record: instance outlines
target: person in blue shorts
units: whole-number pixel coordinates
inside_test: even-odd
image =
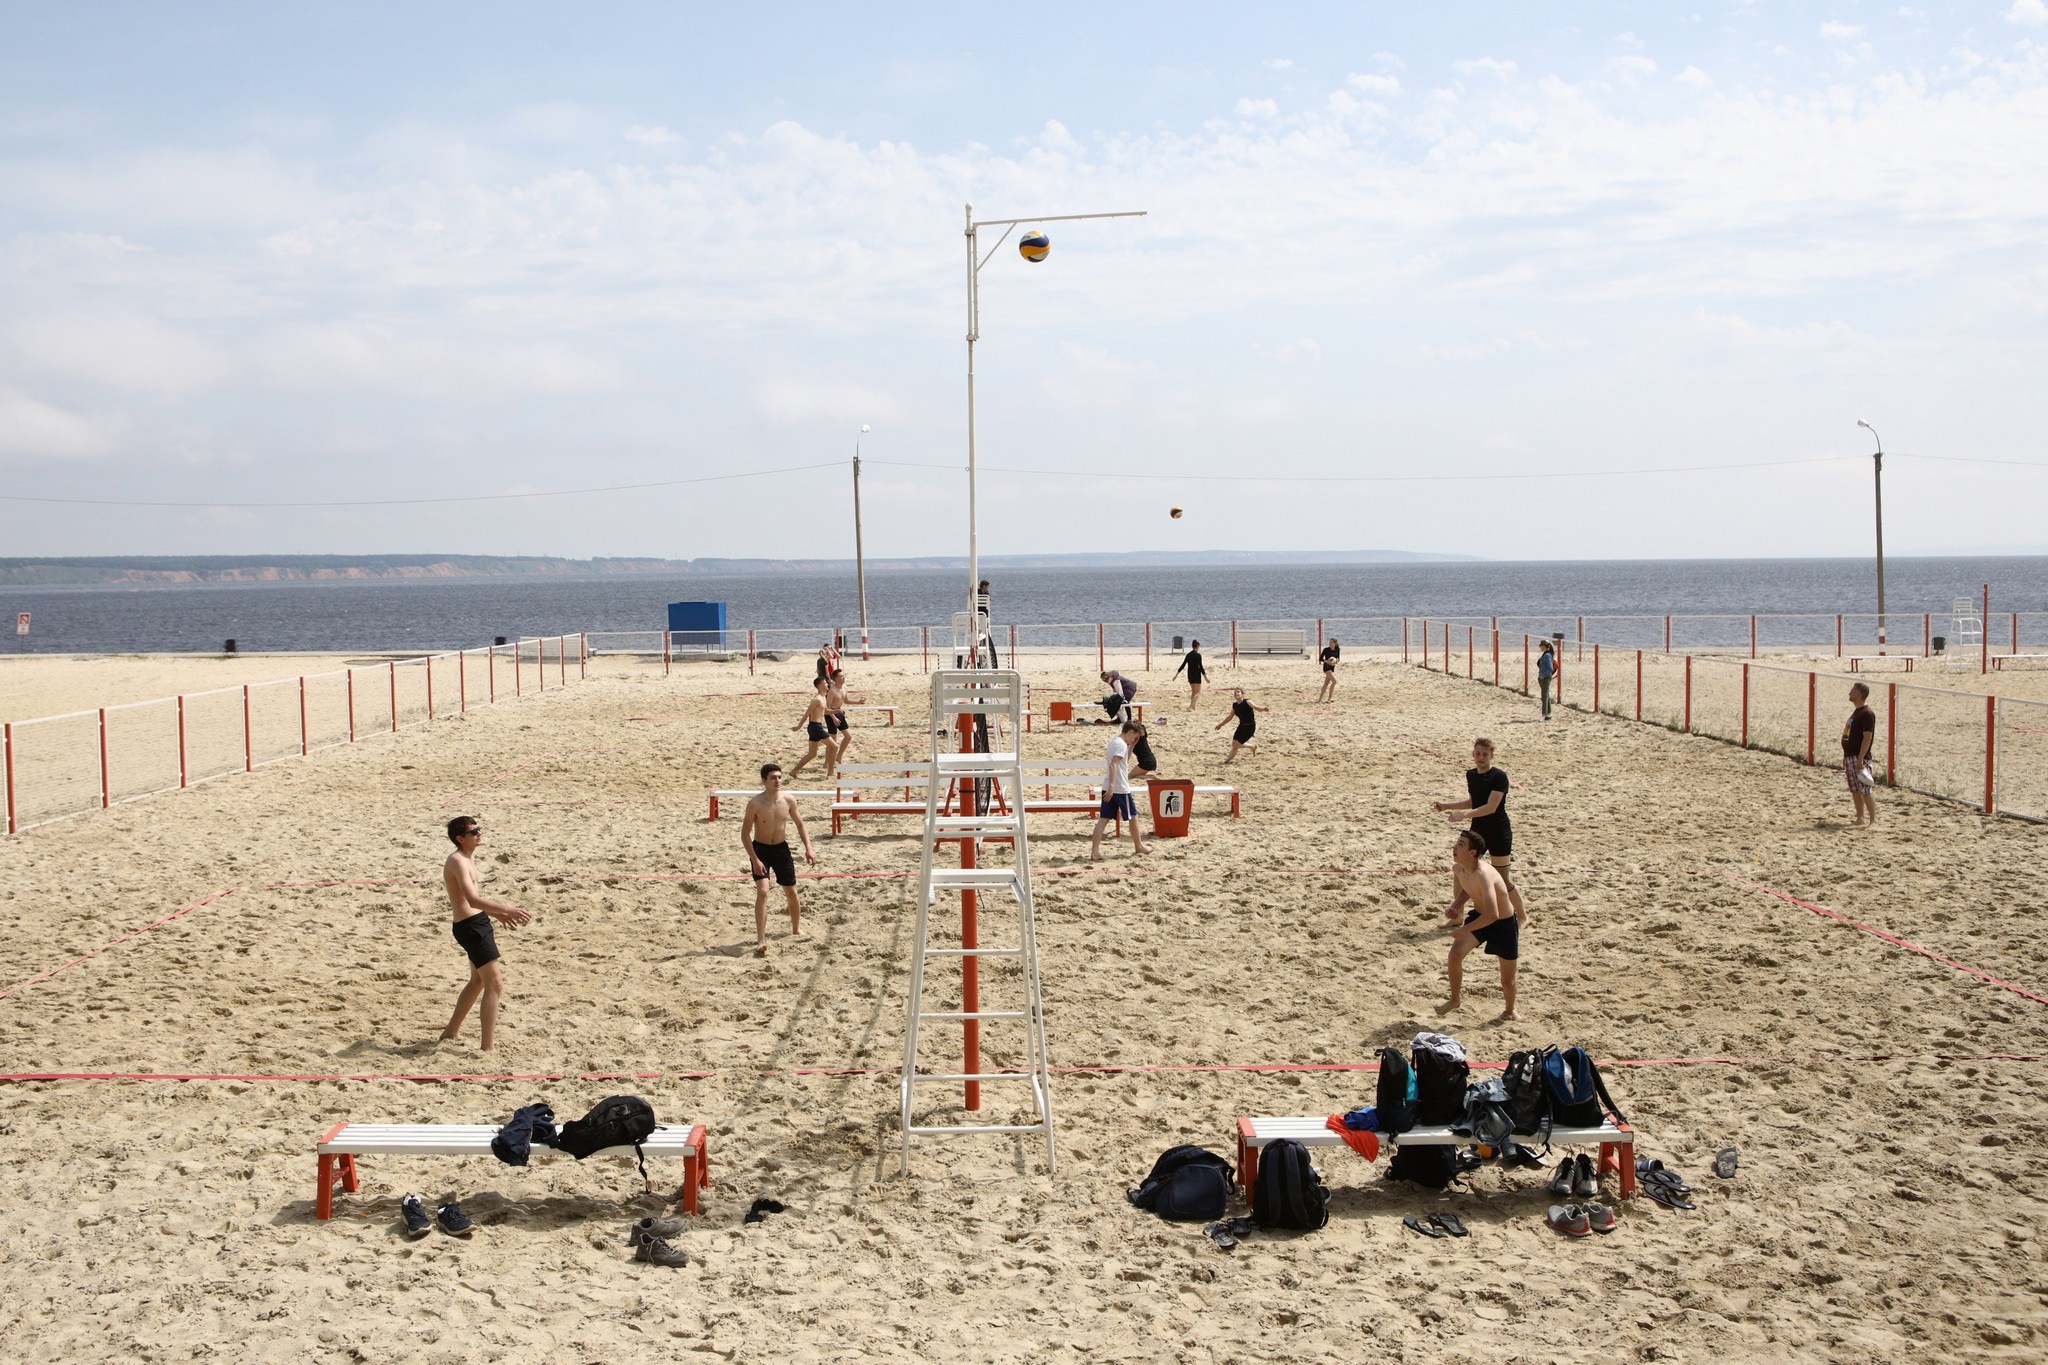
[[[1136,805],[1129,779],[1129,769],[1132,747],[1142,736],[1142,729],[1134,722],[1125,722],[1117,736],[1109,741],[1106,751],[1107,764],[1098,819],[1093,829],[1090,861],[1100,860],[1103,833],[1116,818],[1128,821],[1135,851],[1142,855],[1150,851],[1143,841],[1138,822]]]

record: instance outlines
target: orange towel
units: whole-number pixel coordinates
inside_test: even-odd
[[[1380,1144],[1376,1133],[1369,1130],[1354,1130],[1347,1127],[1340,1115],[1328,1116],[1326,1123],[1329,1128],[1339,1134],[1351,1149],[1369,1161],[1376,1161],[1379,1154]]]

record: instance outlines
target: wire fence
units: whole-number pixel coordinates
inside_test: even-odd
[[[1837,765],[1844,757],[1837,743],[1849,701],[1841,691],[1842,673],[1709,653],[1674,653],[1593,643],[1581,655],[1575,640],[1560,650],[1552,637],[1558,665],[1552,692],[1559,705],[1777,753],[1809,765]],[[1881,679],[1865,683],[1879,723],[1869,760],[1880,782],[2022,818],[2048,822],[2048,703]],[[1530,634],[1510,639],[1472,623],[1432,622],[1410,661],[1425,669],[1533,696],[1543,638]]]
[[[5,828],[10,834],[115,804],[189,787],[207,780],[429,723],[485,705],[565,687],[587,676],[588,649],[583,636],[567,634],[345,668],[8,723],[0,728],[0,774],[4,774]]]

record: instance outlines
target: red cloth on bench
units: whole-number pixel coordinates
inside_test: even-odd
[[[1353,1130],[1346,1126],[1341,1115],[1331,1115],[1326,1121],[1326,1126],[1340,1135],[1352,1150],[1369,1161],[1376,1161],[1381,1149],[1377,1133],[1369,1130]]]

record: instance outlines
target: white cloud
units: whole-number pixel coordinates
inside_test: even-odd
[[[1277,102],[1269,98],[1254,99],[1250,98],[1240,98],[1235,105],[1238,113],[1242,117],[1269,119],[1276,118],[1279,112]]]
[[[1864,30],[1861,26],[1835,21],[1827,21],[1820,26],[1818,32],[1820,37],[1835,42],[1846,42],[1863,37]]]
[[[753,411],[766,421],[778,426],[812,426],[822,423],[852,430],[861,422],[891,424],[903,420],[904,405],[891,394],[870,386],[814,376],[774,376],[755,383],[751,395]]]
[[[1290,68],[1295,64],[1290,58],[1268,58],[1262,63],[1265,68],[1273,70],[1284,70]]]
[[[1897,11],[1897,17],[1910,21],[1917,21],[1927,18],[1926,11],[1902,5]]]
[[[1655,74],[1659,68],[1655,61],[1646,57],[1637,55],[1623,55],[1612,58],[1607,64],[1608,69],[1625,79],[1631,81]]]
[[[1699,90],[1711,89],[1715,83],[1713,78],[1696,66],[1688,66],[1673,79],[1678,84]]]
[[[1312,363],[1321,359],[1322,346],[1313,338],[1301,338],[1294,341],[1271,347],[1260,345],[1254,347],[1254,353],[1262,358],[1279,365],[1290,365]]]
[[[640,145],[652,147],[680,145],[684,140],[681,135],[659,125],[636,125],[626,129],[623,135],[627,140]]]
[[[504,341],[460,335],[436,335],[367,322],[284,327],[262,337],[253,364],[269,379],[286,388],[311,391],[366,390],[431,397],[454,404],[493,400],[509,395],[591,393],[617,388],[623,377],[614,365],[581,349],[548,341]]]
[[[1642,39],[1631,31],[1626,31],[1616,35],[1614,41],[1618,44],[1641,50],[1645,45]]]
[[[73,313],[24,319],[7,330],[22,366],[46,374],[122,390],[172,396],[208,387],[227,377],[235,366],[223,350],[202,338],[144,315]]]
[[[2009,22],[2025,26],[2035,26],[2048,25],[2048,4],[2041,0],[2016,0],[2005,12],[2004,18]]]
[[[1373,60],[1387,67],[1398,69],[1405,67],[1406,63],[1399,55],[1388,51],[1377,51],[1372,54]]]
[[[1511,60],[1493,58],[1489,56],[1479,59],[1454,62],[1454,69],[1467,76],[1483,73],[1493,74],[1503,80],[1511,78],[1517,70],[1517,64]]]
[[[113,447],[120,424],[117,420],[93,419],[47,403],[17,389],[0,386],[0,455],[40,459],[87,458],[107,454]]]
[[[1399,95],[1403,90],[1399,78],[1389,75],[1365,74],[1352,74],[1347,77],[1346,84],[1350,88],[1372,96],[1390,97]]]

